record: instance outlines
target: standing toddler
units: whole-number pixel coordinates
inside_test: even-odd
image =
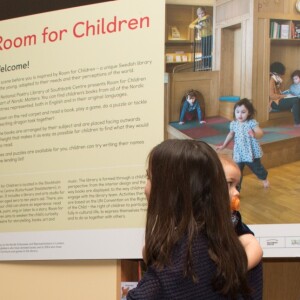
[[[233,159],[239,167],[242,173],[246,164],[251,170],[263,183],[264,188],[268,188],[270,185],[268,179],[267,180],[268,173],[260,161],[263,154],[262,150],[258,141],[263,135],[262,129],[258,126],[258,122],[254,118],[255,111],[251,102],[246,97],[237,102],[234,107],[234,118],[235,120],[230,123],[230,130],[223,144],[215,149],[220,150],[224,149],[233,138],[234,140]]]

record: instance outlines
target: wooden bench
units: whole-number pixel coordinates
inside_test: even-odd
[[[238,96],[222,96],[220,97],[219,98],[219,115],[230,120],[233,120],[233,116],[234,108],[235,104],[240,100],[240,97]]]
[[[286,124],[290,124],[292,125],[294,123],[293,118],[292,112],[290,111],[275,111],[273,110],[269,112],[269,119],[267,122],[259,124],[263,127],[274,126],[280,126],[281,124],[288,125]]]
[[[279,119],[286,118],[292,118],[292,112],[290,111],[276,111],[272,110],[271,112],[270,110],[269,116],[269,120]]]

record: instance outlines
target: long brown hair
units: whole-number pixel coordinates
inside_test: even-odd
[[[145,261],[148,266],[152,265],[158,268],[162,268],[171,263],[170,258],[175,245],[180,239],[187,238],[187,253],[186,257],[184,275],[189,276],[195,281],[192,263],[192,245],[194,239],[200,231],[207,236],[210,257],[216,263],[217,269],[213,283],[216,290],[222,293],[234,297],[239,293],[246,295],[249,291],[246,278],[247,268],[247,259],[246,254],[238,239],[231,222],[227,185],[222,165],[215,151],[206,143],[193,140],[178,140],[174,139],[165,141],[153,148],[149,155],[148,170],[151,182],[151,189],[147,213],[145,244]]]

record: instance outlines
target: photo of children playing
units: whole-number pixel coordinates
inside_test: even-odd
[[[256,205],[263,207],[267,206],[266,202],[259,202],[256,194],[264,192],[264,198],[267,196],[270,202],[274,201],[274,195],[278,193],[277,189],[279,185],[278,181],[284,169],[291,166],[285,163],[280,169],[275,167],[269,167],[268,159],[273,157],[272,147],[287,140],[300,136],[300,129],[292,124],[293,119],[291,111],[289,111],[291,121],[285,126],[281,125],[279,126],[261,127],[259,123],[255,118],[256,110],[251,100],[246,98],[241,99],[233,103],[231,112],[232,118],[228,119],[220,116],[207,116],[207,102],[203,98],[202,110],[197,97],[194,97],[195,89],[190,89],[185,92],[181,102],[178,103],[177,110],[178,114],[176,118],[168,124],[169,135],[173,138],[189,138],[204,141],[211,145],[220,155],[226,154],[232,157],[241,174],[237,188],[243,200],[242,209],[247,223],[256,224],[260,222],[256,220],[263,217],[263,212],[261,212],[255,217],[248,217],[246,209]],[[294,220],[291,222],[298,222],[297,215],[293,215],[288,218]],[[290,201],[294,203],[289,206],[292,208],[296,205],[296,200]],[[272,223],[276,223],[272,216],[269,216]],[[203,109],[205,112],[205,122],[203,119]],[[291,200],[297,195],[289,197]],[[296,167],[300,165],[297,161]],[[288,174],[295,176],[292,172]],[[260,185],[256,181],[261,181]]]
[[[243,43],[246,33],[242,23],[227,27],[217,21],[211,24],[212,53],[211,70],[198,70],[190,66],[193,62],[187,62],[185,68],[181,66],[170,69],[169,62],[166,62],[169,92],[167,96],[167,138],[192,139],[207,142],[219,154],[231,157],[241,173],[238,189],[240,193],[242,218],[248,224],[281,224],[300,223],[300,216],[296,191],[300,189],[300,183],[294,179],[299,177],[300,157],[299,149],[300,141],[300,66],[297,62],[299,51],[287,43],[282,45],[276,42],[272,47],[264,50],[263,63],[259,63],[250,54],[252,47],[249,39],[249,47]],[[190,30],[186,36],[193,42],[196,34],[201,17],[208,15],[214,20],[214,12],[208,7],[187,6],[166,5],[167,26],[177,26],[181,33]],[[175,12],[182,13],[181,17],[186,19],[186,30],[181,22],[176,23]],[[176,46],[177,50],[188,51],[177,41]],[[253,40],[263,39],[261,36],[254,36]],[[171,53],[166,42],[166,53]],[[279,195],[284,196],[284,205]],[[247,68],[253,63],[255,68]]]

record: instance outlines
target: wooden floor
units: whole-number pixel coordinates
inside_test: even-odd
[[[286,140],[276,140],[262,145],[264,154],[262,158],[263,165],[266,167],[269,173],[268,178],[272,187],[268,189],[264,189],[261,181],[256,178],[256,176],[245,166],[242,188],[240,197],[241,199],[241,212],[243,217],[243,221],[247,224],[283,224],[300,223],[300,141],[300,137],[296,136]],[[184,139],[191,138],[169,125],[168,128],[168,138]],[[221,152],[224,154],[232,155],[232,150],[226,148]]]
[[[261,181],[257,179],[255,175],[252,174],[244,176],[243,180],[241,193],[240,197],[241,201],[241,211],[244,223],[249,224],[277,224],[300,223],[300,161],[295,162],[268,169],[269,174],[268,176],[271,186],[269,189],[264,189]]]

